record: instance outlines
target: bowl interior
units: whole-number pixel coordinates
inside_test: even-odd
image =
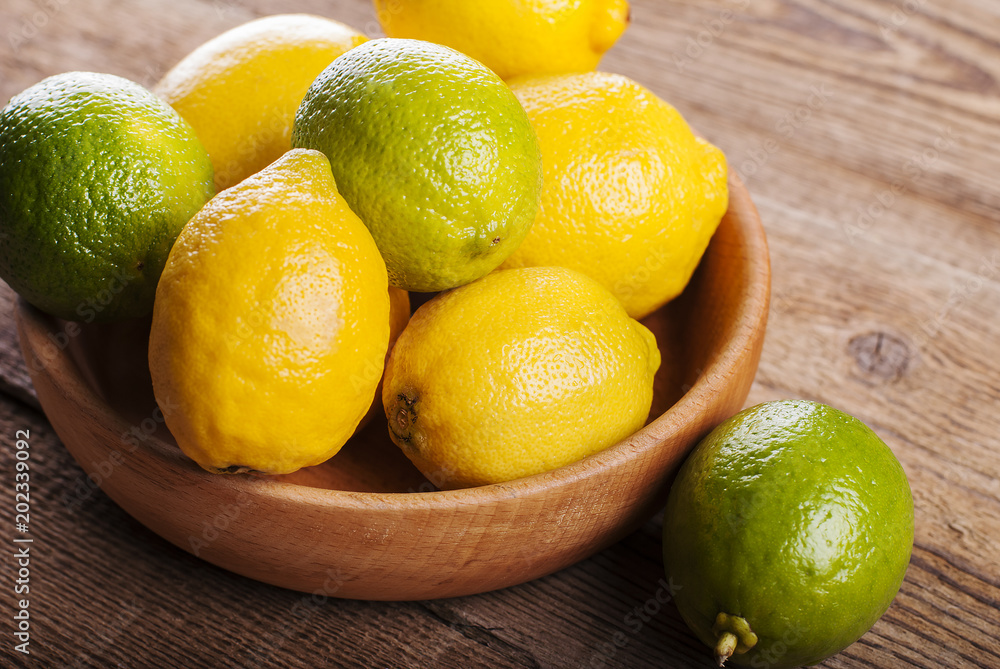
[[[150,318],[107,324],[79,324],[79,333],[69,338],[66,352],[96,396],[115,410],[126,423],[133,426],[133,436],[149,448],[166,449],[165,456],[185,458],[159,416],[148,369],[147,352]],[[286,475],[254,477],[328,490],[388,493],[421,493],[438,489],[417,470],[390,439],[384,413],[378,409],[367,425],[350,439],[341,451],[327,462]],[[699,338],[693,342],[680,325],[689,321],[692,299],[678,298],[642,321],[654,333],[664,359],[654,381],[654,399],[647,423],[655,420],[678,401],[696,382],[706,363],[705,356],[687,354],[693,348],[712,350],[714,342]],[[53,333],[75,331],[75,325],[35,312]]]
[[[769,260],[759,217],[742,183],[733,178],[730,187],[730,207],[684,293],[642,321],[655,335],[663,360],[654,382],[654,396],[646,427],[661,420],[683,397],[721,390],[713,373],[724,373],[733,356],[754,345],[759,353],[769,294]],[[37,322],[66,357],[75,366],[91,391],[131,427],[134,438],[172,460],[184,457],[164,424],[153,396],[147,358],[150,318],[110,324],[69,323],[42,313],[21,301],[19,308]],[[320,489],[380,493],[420,493],[438,489],[414,467],[390,439],[383,412],[376,410],[372,419],[330,461],[283,476],[256,477]]]
[[[50,317],[21,301],[16,313],[22,351],[42,406],[67,449],[113,500],[162,537],[210,562],[255,579],[308,592],[325,591],[331,570],[342,576],[336,596],[369,599],[422,599],[470,594],[505,587],[547,574],[587,557],[638,527],[665,502],[672,472],[702,435],[739,409],[747,397],[761,352],[769,298],[769,265],[766,242],[757,212],[739,180],[731,179],[730,207],[683,295],[643,321],[656,335],[664,362],[655,379],[653,405],[647,426],[608,449],[562,468],[507,483],[441,492],[416,470],[390,440],[381,411],[329,462],[281,477],[223,476],[206,473],[179,451],[153,398],[146,356],[150,319],[106,325],[69,323]],[[227,528],[206,545],[194,541],[217,519],[218,509],[248,508],[227,522]]]

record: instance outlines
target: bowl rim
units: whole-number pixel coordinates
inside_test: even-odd
[[[287,501],[358,510],[392,507],[433,510],[498,502],[502,499],[532,497],[617,468],[655,448],[671,433],[684,428],[683,417],[696,414],[699,406],[710,405],[712,396],[723,391],[731,370],[740,366],[747,354],[759,356],[770,298],[770,261],[765,233],[758,213],[744,185],[737,175],[730,173],[729,208],[726,215],[736,214],[741,220],[753,223],[737,226],[746,247],[749,271],[760,275],[763,280],[749,282],[748,289],[733,317],[735,332],[721,352],[698,377],[684,395],[663,413],[633,434],[605,449],[573,463],[545,472],[505,482],[459,489],[410,492],[351,491],[312,487],[289,481],[280,481],[248,476],[217,476],[204,471],[178,451],[175,458],[163,449],[170,447],[155,436],[142,448],[172,466],[184,461],[194,473],[201,473],[236,491],[283,498]],[[29,371],[60,376],[65,384],[61,391],[65,396],[85,400],[95,414],[111,418],[116,425],[108,427],[118,433],[118,427],[128,427],[128,421],[118,410],[96,392],[71,354],[63,350],[43,363],[43,368],[55,364],[59,369]],[[26,355],[32,339],[45,336],[47,315],[18,297],[16,317]]]

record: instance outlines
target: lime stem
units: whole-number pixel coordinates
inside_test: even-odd
[[[751,629],[745,618],[724,613],[718,613],[712,631],[719,636],[715,648],[715,657],[720,667],[724,665],[725,661],[734,654],[743,654],[750,650],[758,641],[758,637]]]
[[[728,632],[724,632],[718,639],[715,649],[715,658],[718,662],[718,666],[722,667],[729,658],[735,651],[738,643],[738,639],[735,634]]]

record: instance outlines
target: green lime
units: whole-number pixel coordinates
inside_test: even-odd
[[[774,669],[818,663],[859,639],[889,607],[901,584],[909,562],[914,536],[913,500],[904,470],[886,444],[861,421],[826,405],[805,401],[776,401],[749,408],[720,425],[699,444],[681,468],[669,496],[664,519],[664,553],[666,572],[678,589],[675,600],[682,617],[701,640],[715,649],[720,664],[730,657],[734,663]]]
[[[165,103],[138,84],[113,75],[73,72],[51,76],[12,98],[0,114],[0,276],[25,299],[46,312],[68,320],[107,321],[140,316],[151,312],[156,284],[174,240],[185,223],[213,194],[213,174],[210,158],[190,127]]]
[[[475,60],[449,48],[417,40],[381,39],[367,42],[336,58],[310,86],[296,114],[292,140],[293,146],[320,150],[328,156],[340,193],[369,228],[386,262],[390,283],[403,289],[424,292],[443,290],[468,283],[490,272],[513,252],[526,235],[537,212],[541,185],[541,162],[537,139],[525,112],[509,88],[493,72]]]

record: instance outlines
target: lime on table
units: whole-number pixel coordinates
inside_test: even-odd
[[[489,68],[450,48],[416,40],[382,39],[366,42],[334,60],[312,84],[296,114],[292,139],[293,146],[320,150],[328,156],[340,193],[371,231],[386,262],[390,283],[403,289],[424,292],[438,291],[468,283],[492,271],[522,242],[537,212],[542,179],[538,143],[526,114],[508,87]]]
[[[682,467],[670,493],[664,519],[664,554],[666,571],[677,589],[675,600],[683,618],[701,640],[715,649],[720,663],[730,659],[736,664],[779,668],[818,663],[859,639],[887,610],[901,585],[911,554],[914,532],[913,500],[904,470],[886,444],[861,421],[826,405],[805,401],[778,401],[749,408],[720,425],[699,444]]]
[[[0,277],[29,302],[51,314],[70,320],[107,321],[144,315],[152,309],[155,287],[171,247],[185,222],[213,195],[213,172],[209,156],[189,125],[169,106],[140,85],[115,75],[72,72],[49,77],[14,97],[0,113]]]

